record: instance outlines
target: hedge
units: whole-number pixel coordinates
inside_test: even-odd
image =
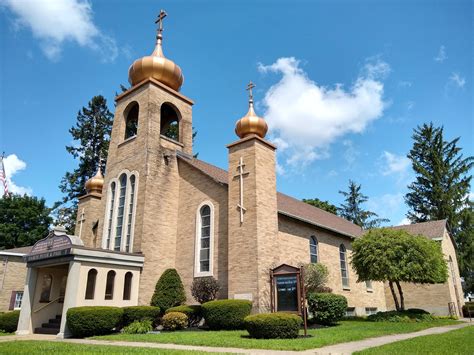
[[[378,312],[375,314],[369,315],[367,318],[368,321],[377,322],[398,322],[402,323],[421,322],[427,322],[432,321],[435,319],[432,315],[427,312],[423,310],[417,309],[410,309],[402,311],[395,311]]]
[[[206,303],[202,305],[202,309],[206,324],[210,329],[217,330],[221,330],[244,329],[244,318],[249,315],[252,308],[252,302],[245,300],[214,300]]]
[[[157,325],[158,321],[158,317],[160,316],[160,308],[152,306],[132,306],[128,307],[123,307],[123,326],[127,326],[135,321],[141,321],[146,319],[151,320],[153,325]]]
[[[283,338],[281,339],[290,338],[297,338],[299,334],[299,330],[303,321],[298,315],[286,313],[263,313],[254,315],[247,316],[244,320],[245,329],[247,330],[251,338],[255,338],[259,339],[262,338],[266,339]]]
[[[2,331],[6,333],[11,333],[16,331],[17,329],[20,312],[21,311],[11,311],[13,312],[0,313],[0,331]]]
[[[118,307],[92,306],[87,306],[85,307],[77,307],[68,309],[67,314],[67,324],[71,332],[74,337],[85,337],[97,335],[103,335],[112,333],[114,329],[120,326],[123,315],[123,309]]]
[[[310,313],[312,313],[315,322],[319,324],[328,325],[333,324],[341,319],[345,316],[347,308],[347,300],[344,296],[328,293],[310,293],[308,296],[308,306]]]
[[[201,320],[202,318],[202,309],[201,305],[180,305],[182,306],[178,306],[167,309],[165,313],[174,312],[179,312],[184,313],[188,317],[189,325],[190,326],[197,326]]]

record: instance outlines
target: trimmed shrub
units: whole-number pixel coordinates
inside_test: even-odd
[[[463,305],[462,309],[464,318],[465,317],[469,317],[470,316],[469,313],[470,311],[471,317],[474,317],[474,302],[467,302]]]
[[[127,334],[145,334],[153,330],[152,321],[148,319],[146,319],[139,321],[137,320],[133,322],[127,326],[123,329],[123,332]]]
[[[315,322],[319,324],[328,325],[333,324],[341,319],[345,316],[347,307],[347,300],[344,296],[328,293],[310,293],[308,296],[308,304],[309,312],[312,313]]]
[[[195,300],[202,304],[216,299],[220,288],[218,281],[214,277],[209,277],[194,278],[191,288],[191,293]]]
[[[202,310],[201,305],[180,305],[182,306],[178,306],[167,309],[165,313],[175,312],[179,312],[184,313],[188,318],[190,328],[192,326],[197,326],[201,320],[202,318]]]
[[[214,300],[206,303],[202,305],[203,316],[209,328],[214,330],[235,329],[244,329],[244,318],[249,315],[252,308],[252,302],[245,300]]]
[[[20,312],[21,311],[10,311],[12,312],[0,313],[0,331],[2,331],[6,333],[11,333],[16,331],[17,329]]]
[[[67,314],[67,324],[74,337],[85,337],[97,335],[103,335],[112,333],[114,329],[118,327],[121,323],[123,314],[123,309],[118,307],[92,306],[86,306],[84,307],[76,307],[68,309]]]
[[[398,322],[402,323],[421,322],[427,322],[432,321],[436,318],[432,316],[432,315],[425,311],[415,309],[413,310],[409,310],[399,311],[394,311],[378,312],[375,314],[369,315],[367,318],[368,321],[377,322]],[[423,313],[419,312],[423,311]]]
[[[163,273],[157,283],[155,289],[155,291],[152,297],[151,304],[153,306],[159,307],[162,313],[163,313],[169,308],[183,304],[186,300],[184,288],[181,279],[179,275],[175,269],[166,269]]]
[[[148,320],[152,321],[152,325],[157,326],[159,316],[161,315],[159,307],[147,306],[132,306],[130,307],[123,307],[123,321],[122,325],[127,326],[132,323],[136,321]]]
[[[303,320],[298,315],[286,313],[265,313],[247,316],[244,320],[245,328],[248,332],[251,338],[255,338],[259,339],[262,338],[266,339],[283,338],[281,339],[290,338],[298,338],[300,328]]]
[[[165,330],[173,331],[176,330],[180,330],[186,328],[188,324],[188,318],[185,313],[177,312],[169,312],[164,315],[162,319],[162,325]]]

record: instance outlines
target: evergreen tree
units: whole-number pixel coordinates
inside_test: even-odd
[[[100,158],[104,159],[107,157],[113,120],[113,114],[108,110],[106,99],[100,95],[92,98],[87,107],[84,107],[78,112],[76,125],[69,130],[73,139],[79,143],[78,145],[66,146],[66,150],[76,159],[79,161],[78,167],[71,172],[67,172],[62,179],[59,188],[65,195],[62,201],[57,203],[54,208],[56,209],[56,224],[63,224],[69,233],[74,233],[75,221],[77,213],[77,198],[85,193],[84,187],[87,179],[94,175],[97,171]],[[102,160],[101,170],[105,172],[105,160]]]
[[[330,201],[323,201],[317,198],[313,198],[315,199],[303,199],[302,201],[320,209],[324,210],[333,214],[337,215],[337,207],[329,202]]]
[[[431,123],[418,126],[414,131],[413,137],[414,143],[408,155],[416,175],[415,181],[408,186],[409,192],[405,195],[405,200],[410,210],[406,216],[414,223],[434,220],[447,219],[450,226],[456,234],[459,227],[460,212],[468,203],[468,195],[470,191],[470,183],[472,176],[468,174],[474,163],[474,157],[464,158],[458,145],[459,137],[449,142],[445,141],[443,137],[443,127],[434,127]]]
[[[361,192],[361,184],[357,185],[353,180],[349,180],[349,192],[339,191],[345,198],[345,204],[341,204],[341,206],[338,210],[340,216],[358,225],[364,229],[368,229],[378,227],[382,223],[390,221],[384,218],[378,218],[378,216],[375,212],[364,210],[361,205],[367,201],[368,197]]]
[[[186,297],[183,284],[179,275],[176,269],[166,269],[163,273],[157,283],[155,289],[155,291],[152,297],[151,304],[153,306],[159,307],[161,312],[163,313],[169,308],[181,305],[186,301]]]
[[[24,195],[24,196],[11,194],[9,197],[0,198],[0,250],[5,249],[15,248],[33,245],[38,240],[46,237],[48,233],[49,227],[53,219],[49,216],[50,210],[45,204],[44,198],[39,199],[36,197]]]

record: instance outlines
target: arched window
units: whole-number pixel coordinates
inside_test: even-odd
[[[85,299],[94,299],[95,289],[97,274],[97,270],[95,269],[90,269],[87,276],[87,282],[86,286]]]
[[[311,236],[310,239],[310,259],[311,263],[317,263],[318,261],[318,242],[315,236]]]
[[[46,274],[44,275],[43,276],[40,298],[39,302],[44,303],[46,303],[50,301],[50,297],[52,284],[52,275],[50,274]]]
[[[196,276],[207,276],[212,275],[212,266],[213,264],[212,259],[213,251],[212,253],[213,243],[213,206],[209,202],[200,206],[197,215],[197,225],[195,265]]]
[[[114,210],[115,198],[116,183],[112,182],[110,186],[110,196],[111,194],[110,200],[108,222],[107,237],[106,244],[106,248],[109,249],[110,247],[110,242],[112,235],[112,230],[113,214]]]
[[[164,103],[161,107],[161,113],[160,117],[161,121],[160,134],[165,136],[176,141],[179,141],[179,118],[177,110],[170,104]]]
[[[341,244],[339,249],[340,259],[340,266],[341,270],[342,284],[343,288],[348,288],[349,286],[349,278],[347,264],[347,259],[346,254],[347,254],[345,246]]]
[[[106,285],[105,296],[105,300],[111,300],[113,299],[114,289],[114,285],[116,273],[112,270],[107,273]]]
[[[130,300],[131,296],[131,291],[133,275],[132,272],[127,272],[125,275],[124,281],[123,300]]]
[[[120,177],[120,186],[119,193],[118,206],[116,224],[116,230],[115,237],[114,250],[120,251],[121,247],[121,243],[123,228],[124,217],[125,203],[126,192],[127,186],[127,175],[123,173]]]
[[[135,175],[131,175],[129,180],[130,184],[129,207],[128,205],[127,229],[125,252],[130,252],[131,250],[130,244],[132,231],[132,222],[134,206],[135,190]]]
[[[138,125],[139,107],[138,103],[134,102],[129,105],[125,111],[125,139],[127,139],[136,136],[137,134]]]

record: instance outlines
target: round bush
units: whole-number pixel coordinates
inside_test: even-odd
[[[141,321],[135,321],[130,324],[123,329],[124,334],[145,334],[153,330],[152,321],[148,319],[145,319]]]
[[[268,313],[266,314],[259,314],[247,316],[244,320],[245,329],[247,330],[251,338],[260,338],[269,339],[280,338],[284,339],[289,338],[297,338],[299,334],[299,330],[302,323],[302,318],[294,314],[284,313]]]
[[[184,313],[188,317],[189,325],[190,326],[197,326],[201,320],[202,318],[202,310],[201,305],[180,305],[182,306],[178,306],[167,309],[165,313],[175,312],[179,312]]]
[[[212,277],[203,277],[194,279],[191,287],[191,293],[195,300],[202,304],[216,299],[220,288],[220,286],[218,282],[215,278],[211,276]]]
[[[188,318],[185,313],[177,312],[169,312],[164,315],[162,319],[162,325],[165,330],[167,330],[171,331],[183,329],[187,327],[188,323]]]
[[[94,306],[88,306],[84,307],[77,307],[68,309],[67,314],[67,324],[71,332],[74,337],[85,337],[97,335],[105,335],[113,332],[114,328],[116,328],[122,323],[123,312],[122,308],[116,307]]]
[[[314,317],[314,321],[319,324],[328,325],[333,324],[338,321],[342,319],[345,315],[347,307],[347,300],[344,296],[328,293],[310,293],[308,296],[308,307],[310,312]]]
[[[16,331],[17,329],[20,311],[11,311],[13,312],[0,313],[0,331],[2,331],[6,333],[11,333]]]
[[[244,329],[244,318],[249,315],[252,308],[252,302],[245,300],[217,300],[208,302],[202,305],[203,315],[209,328],[215,330],[219,330]]]
[[[133,306],[129,307],[123,307],[123,326],[127,326],[135,321],[150,320],[153,325],[157,325],[158,319],[160,315],[160,308],[151,306]]]

